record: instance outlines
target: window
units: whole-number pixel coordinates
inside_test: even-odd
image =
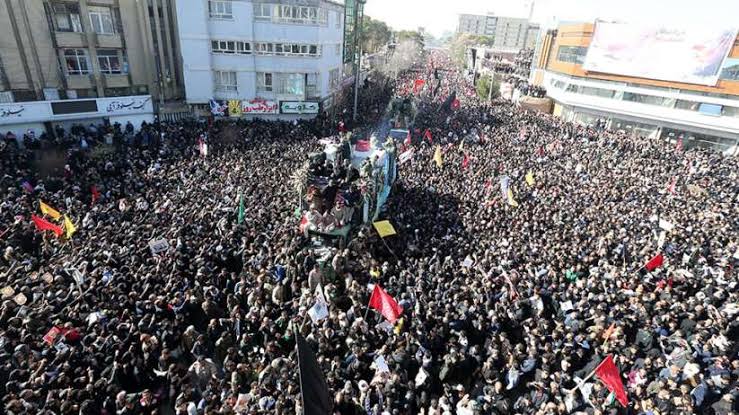
[[[219,54],[251,54],[251,44],[247,42],[240,41],[218,40],[212,40],[211,43],[211,52]]]
[[[254,17],[259,20],[271,20],[272,16],[272,12],[273,6],[272,4],[266,4],[260,3],[262,4],[254,4]]]
[[[283,73],[281,74],[277,74],[277,79],[276,92],[279,94],[294,95],[303,96],[305,92],[305,81],[304,74],[290,73]]]
[[[319,84],[318,82],[319,78],[319,74],[315,73],[305,74],[306,94],[307,97],[320,97],[319,90]]]
[[[278,22],[303,24],[320,25],[325,25],[328,17],[328,11],[324,9],[320,9],[315,7],[311,7],[294,5],[274,5],[274,11],[271,9],[272,5],[263,5],[259,6],[255,5],[255,17],[262,20],[271,19]],[[264,10],[264,6],[270,7],[269,11]]]
[[[283,43],[255,43],[255,52],[260,55],[300,56],[320,56],[320,49],[319,45],[307,45]]]
[[[329,87],[332,91],[333,90],[338,87],[339,83],[339,69],[337,68],[329,71]]]
[[[723,116],[738,118],[739,118],[739,108],[735,107],[733,107],[723,106],[722,113]]]
[[[680,99],[676,101],[675,109],[679,109],[693,111],[698,111],[700,104],[699,102],[684,100],[680,100]]]
[[[342,24],[342,15],[340,12],[336,12],[336,22],[335,27],[337,28],[341,28]]]
[[[63,54],[67,73],[69,75],[81,75],[90,73],[88,58],[85,50],[81,49],[66,49]]]
[[[557,60],[563,62],[582,64],[584,63],[587,51],[587,47],[575,46],[560,46],[558,50]]]
[[[92,29],[96,34],[113,34],[115,33],[111,9],[107,7],[89,6],[89,15]]]
[[[225,92],[233,92],[237,91],[237,79],[236,72],[232,71],[214,71],[214,82],[216,91]]]
[[[651,105],[655,105],[664,106],[667,100],[667,98],[649,95],[639,94],[624,91],[623,96],[623,100]]]
[[[341,54],[341,44],[336,44],[335,47],[335,52],[336,56],[340,56]]]
[[[100,68],[100,72],[106,74],[121,74],[122,72],[121,68],[120,61],[117,50],[111,49],[101,49],[97,51],[98,61]]]
[[[723,68],[720,74],[720,79],[729,80],[739,80],[739,61],[735,58],[727,58]]]
[[[224,19],[233,19],[232,4],[232,0],[209,0],[209,12],[211,18]]]
[[[711,115],[718,116],[722,115],[722,111],[723,105],[705,103],[701,103],[698,110],[701,113]]]
[[[52,9],[54,17],[55,30],[62,32],[81,32],[83,31],[80,18],[79,9],[79,5],[75,3],[56,3],[52,5]]]
[[[273,92],[273,84],[272,73],[265,73],[257,72],[257,92]]]

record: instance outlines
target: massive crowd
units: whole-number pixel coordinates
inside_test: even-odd
[[[385,215],[399,232],[383,241],[367,228],[330,259],[331,273],[316,266],[318,258],[298,228],[296,196],[290,178],[325,136],[335,134],[338,118],[299,122],[216,122],[212,127],[195,121],[151,126],[132,136],[113,131],[113,149],[101,151],[105,131],[76,131],[92,148],[71,148],[63,170],[41,178],[33,152],[6,146],[0,156],[3,176],[0,180],[0,289],[0,398],[7,414],[291,414],[301,410],[293,331],[297,327],[313,346],[330,388],[335,414],[717,414],[736,414],[739,376],[737,282],[739,162],[712,151],[577,126],[543,114],[523,112],[506,103],[479,102],[461,76],[446,70],[435,95],[421,91],[412,143],[414,159],[403,163]],[[78,231],[69,239],[38,233],[30,219],[41,199],[76,221]],[[595,378],[581,382],[606,355],[613,355],[628,393],[629,405],[624,409]],[[379,284],[405,308],[401,319],[389,328],[377,312],[367,312],[369,283]],[[364,124],[376,123],[390,97],[390,87],[363,90],[360,108],[367,113]],[[323,284],[329,304],[329,317],[316,325],[306,317],[317,281]],[[433,68],[422,66],[397,80],[410,85],[416,77],[433,78]],[[150,252],[150,240],[166,238],[171,249],[155,256]],[[648,273],[642,265],[660,251],[666,263]],[[208,131],[209,155],[201,157],[196,142]],[[512,193],[502,197],[499,184],[505,176]],[[456,90],[459,108],[442,104]],[[431,161],[438,147],[442,153],[442,167]],[[238,224],[239,196],[243,195],[243,223]],[[387,373],[376,366],[378,355],[388,363]],[[443,55],[434,55],[432,65],[447,65]]]

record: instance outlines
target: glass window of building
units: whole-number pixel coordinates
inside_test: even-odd
[[[232,0],[209,0],[209,12],[211,18],[224,19],[232,19],[233,17]]]
[[[79,5],[75,3],[54,3],[52,6],[52,10],[54,17],[55,30],[62,32],[83,32],[80,17]]]
[[[557,59],[558,61],[570,63],[583,64],[585,60],[585,58],[587,51],[587,47],[577,46],[560,46],[558,50]]]
[[[257,92],[273,92],[273,77],[272,73],[267,73],[257,72]]]
[[[101,73],[108,74],[121,74],[122,72],[119,55],[117,50],[113,49],[99,49],[97,52],[98,61]]]
[[[112,13],[110,7],[89,6],[89,14],[92,30],[98,34],[114,34],[115,30]]]
[[[225,92],[233,92],[237,91],[237,76],[235,71],[214,71],[214,85],[216,91]]]
[[[82,75],[90,73],[90,68],[86,51],[83,49],[66,49],[63,53],[67,74],[72,75]]]

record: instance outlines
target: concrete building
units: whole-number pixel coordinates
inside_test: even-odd
[[[178,71],[176,25],[173,0],[0,0],[0,25],[5,28],[0,39],[0,85],[4,92],[0,93],[0,102],[88,98],[152,94],[155,100],[160,99],[160,88],[164,99],[181,97],[181,75]]]
[[[342,77],[342,51],[344,31],[344,5],[326,0],[304,0],[299,2],[284,0],[179,0],[177,9],[187,103],[193,105],[212,103],[214,112],[227,112],[231,116],[260,116],[277,117],[281,114],[316,114],[320,104],[340,87]]]
[[[493,38],[493,45],[489,48],[498,51],[515,53],[522,49],[530,49],[534,47],[539,29],[537,24],[529,23],[529,19],[500,16],[496,16],[492,14],[480,15],[460,14],[457,33],[462,33],[481,36],[488,36]]]
[[[591,70],[587,65],[596,27],[593,23],[573,23],[561,25],[543,35],[534,57],[530,79],[531,83],[546,88],[548,96],[554,100],[553,113],[568,120],[589,125],[605,122],[607,128],[674,141],[683,138],[683,145],[709,147],[729,153],[739,153],[739,41],[739,37],[728,40],[725,54],[710,46],[704,46],[716,54],[697,56],[706,61],[715,58],[716,65],[701,64],[701,73],[691,69],[689,59],[673,56],[664,52],[681,53],[673,47],[659,50],[659,43],[647,49],[660,57],[662,64],[644,64],[653,76],[632,74],[634,63],[612,57],[615,52],[609,52],[609,58],[621,70]],[[670,80],[677,75],[711,73],[693,82]],[[690,42],[686,41],[682,46],[692,52],[688,56],[695,56]],[[629,45],[631,51],[641,45]],[[696,44],[704,45],[703,41],[695,40]]]

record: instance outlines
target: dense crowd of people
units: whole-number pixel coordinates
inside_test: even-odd
[[[413,158],[402,164],[385,215],[399,233],[382,241],[372,229],[363,229],[324,266],[298,226],[292,176],[324,137],[338,134],[336,124],[347,113],[302,122],[179,122],[148,126],[128,140],[113,130],[113,150],[101,151],[104,134],[76,133],[89,138],[92,149],[81,147],[77,136],[62,171],[41,178],[32,151],[6,146],[1,155],[0,204],[0,400],[7,414],[300,414],[300,394],[293,330],[299,330],[315,351],[329,387],[335,414],[706,414],[736,414],[739,374],[737,262],[739,255],[739,162],[716,152],[570,124],[544,114],[524,112],[504,102],[480,102],[461,74],[448,70],[434,92],[420,91],[411,143]],[[38,232],[31,219],[41,200],[76,222],[77,231],[69,238]],[[628,406],[620,405],[590,373],[608,354],[613,356],[628,394]],[[368,308],[369,284],[379,284],[403,306],[403,317],[392,326]],[[392,82],[362,91],[360,127],[378,122],[390,98]],[[398,85],[434,77],[434,67],[451,67],[444,55],[436,52],[425,65],[401,75]],[[306,317],[320,283],[329,302],[329,317],[315,325]],[[666,263],[648,272],[643,265],[660,252]],[[163,238],[170,247],[154,255],[149,242]],[[206,132],[209,150],[203,158],[198,141]],[[460,105],[444,105],[455,92]],[[387,371],[377,365],[378,356],[387,363]],[[511,190],[501,196],[501,181]],[[439,150],[443,162],[432,161]]]

